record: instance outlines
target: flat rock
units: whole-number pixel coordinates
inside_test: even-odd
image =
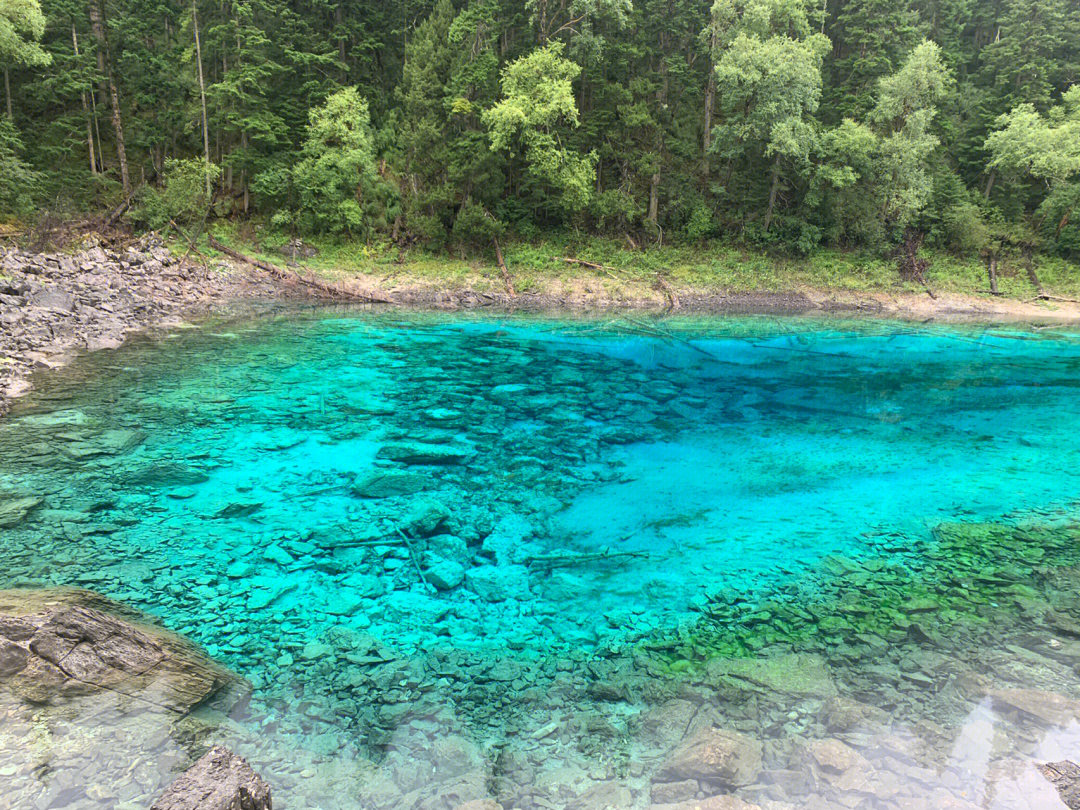
[[[469,569],[465,576],[467,586],[484,600],[490,602],[500,602],[511,598],[522,600],[529,598],[530,594],[527,567],[519,565],[481,565]]]
[[[794,653],[770,658],[748,659],[713,659],[707,665],[707,672],[711,680],[734,679],[744,681],[771,692],[800,697],[826,698],[835,696],[839,693],[822,656],[810,654]]]
[[[424,489],[428,480],[425,476],[415,473],[393,470],[378,470],[357,478],[351,488],[352,494],[366,498],[383,498],[396,496],[416,494]]]
[[[437,444],[421,442],[398,442],[383,445],[377,453],[377,457],[414,465],[455,465],[463,463],[472,458],[476,454],[473,449],[465,446],[449,444]]]
[[[990,689],[987,694],[998,708],[1003,707],[1016,710],[1046,724],[1062,726],[1067,725],[1074,720],[1080,719],[1080,702],[1053,692],[1033,689]]]
[[[734,787],[751,784],[762,769],[762,744],[740,733],[707,726],[691,734],[672,752],[659,771],[657,781],[678,781],[693,779]]]
[[[1071,810],[1080,810],[1080,766],[1073,762],[1065,761],[1049,763],[1038,766],[1039,771],[1057,790],[1064,805]]]
[[[212,749],[175,780],[152,806],[150,810],[272,810],[272,801],[270,788],[254,771],[246,761],[223,747],[218,746]]]
[[[0,590],[0,687],[31,703],[46,703],[54,698],[101,693],[125,695],[150,707],[183,714],[215,693],[234,677],[187,641],[165,630],[127,618],[129,610],[92,592],[76,589]]]
[[[715,796],[700,800],[691,800],[670,804],[650,804],[648,810],[761,810],[759,805],[749,803],[736,796],[728,795]]]
[[[25,496],[23,497],[7,498],[0,500],[0,528],[8,528],[17,525],[23,521],[31,511],[42,503],[42,498],[34,496]]]

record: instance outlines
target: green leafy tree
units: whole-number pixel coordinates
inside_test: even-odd
[[[547,184],[555,191],[562,207],[569,213],[579,212],[588,204],[593,190],[597,159],[595,152],[583,155],[565,146],[565,138],[569,130],[579,125],[578,111],[572,90],[572,81],[581,73],[579,67],[562,56],[564,49],[562,43],[551,43],[510,64],[502,73],[502,100],[482,114],[489,131],[492,147],[497,150],[511,150],[520,145],[530,174]]]
[[[930,200],[933,190],[933,182],[929,167],[930,158],[941,142],[932,128],[939,104],[950,87],[950,77],[942,61],[939,47],[930,41],[925,41],[914,49],[900,70],[879,82],[877,103],[871,114],[871,120],[880,134],[878,165],[878,180],[881,191],[881,214],[887,228],[897,234],[911,226]]]
[[[40,175],[32,169],[23,159],[23,145],[10,119],[5,117],[0,117],[0,215],[26,215],[32,210],[33,192],[40,181]]]
[[[830,43],[826,37],[812,31],[805,4],[800,0],[719,0],[712,8],[715,70],[722,117],[713,134],[714,150],[728,163],[727,186],[737,166],[748,174],[761,175],[762,163],[767,164],[768,188],[762,228],[767,233],[771,226],[782,181],[787,173],[806,171],[817,136],[813,116],[819,104],[822,86],[821,65]]]
[[[0,65],[4,70],[7,117],[12,118],[12,95],[9,72],[12,67],[25,66],[45,66],[51,62],[51,55],[38,44],[45,31],[45,17],[37,0],[0,0]]]
[[[299,161],[291,172],[295,201],[295,209],[278,220],[290,222],[303,231],[366,235],[380,221],[386,202],[386,191],[377,173],[373,138],[368,105],[355,88],[346,88],[331,95],[323,105],[311,111],[310,120]]]
[[[185,226],[205,221],[212,201],[207,189],[212,188],[221,176],[221,168],[216,164],[206,164],[203,158],[168,159],[164,168],[162,187],[144,186],[132,210],[132,220],[154,229],[164,229],[172,223]]]
[[[1080,200],[1080,85],[1075,85],[1063,95],[1061,104],[1052,108],[1044,117],[1029,103],[1022,104],[998,119],[995,129],[986,140],[985,147],[990,156],[989,165],[991,169],[1016,173],[1039,182],[1045,193],[1038,210],[1043,223],[1049,226],[1055,238],[1060,238]]]

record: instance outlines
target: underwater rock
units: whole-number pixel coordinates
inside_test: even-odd
[[[418,537],[427,537],[436,533],[450,514],[444,505],[437,501],[426,498],[413,504],[410,510],[401,519],[404,528],[412,535]]]
[[[494,558],[498,564],[503,565],[510,563],[523,563],[528,553],[528,549],[524,548],[524,541],[533,534],[533,528],[526,520],[518,515],[511,515],[499,520],[489,535],[483,540],[482,547],[484,554]]]
[[[418,442],[398,442],[385,445],[376,453],[377,457],[414,465],[455,465],[463,463],[474,456],[476,452],[472,448],[448,444],[437,444]]]
[[[426,580],[440,591],[447,591],[457,587],[465,580],[465,568],[458,562],[433,556],[432,560],[424,571]]]
[[[1064,805],[1071,810],[1080,810],[1080,766],[1073,762],[1067,760],[1062,762],[1048,763],[1038,766],[1038,770],[1057,790]]]
[[[828,667],[821,656],[811,654],[793,653],[771,658],[747,659],[735,659],[717,658],[710,661],[706,667],[709,678],[718,681],[729,679],[745,681],[771,692],[801,697],[827,698],[837,695],[837,688],[831,677]]]
[[[734,787],[751,784],[762,769],[762,744],[740,733],[708,726],[696,732],[685,739],[667,759],[658,774],[658,781],[678,781],[693,779]]]
[[[66,447],[66,451],[73,459],[82,460],[104,455],[119,455],[127,452],[139,445],[147,438],[147,434],[141,430],[133,429],[114,429],[104,431],[100,434],[85,441],[73,442]]]
[[[454,810],[503,810],[503,806],[493,799],[479,799],[466,802],[455,807]]]
[[[495,565],[482,565],[471,568],[465,575],[467,586],[484,600],[490,602],[500,602],[512,598],[520,600],[528,599],[530,595],[527,569],[520,565],[499,566]]]
[[[825,701],[819,714],[819,718],[826,730],[832,733],[856,731],[865,732],[887,727],[889,718],[887,712],[879,708],[845,697],[832,697]]]
[[[121,606],[88,591],[73,589],[0,591],[0,660],[0,686],[33,703],[44,703],[56,696],[88,695],[103,692],[128,696],[152,707],[183,714],[218,691],[232,676],[184,639],[158,628],[135,624],[115,614],[128,612]]]
[[[42,498],[34,496],[25,496],[0,500],[0,528],[10,528],[22,522],[32,510],[36,508],[43,502]]]
[[[135,473],[129,478],[130,482],[138,485],[161,486],[191,486],[207,482],[210,478],[206,473],[179,463],[165,461],[151,464]]]
[[[175,780],[152,806],[150,810],[272,810],[272,801],[270,788],[255,772],[246,761],[223,747],[217,745]]]
[[[391,470],[377,470],[356,479],[351,488],[352,493],[360,497],[371,498],[382,498],[415,494],[423,490],[428,480],[425,476],[415,473]]]
[[[698,710],[698,705],[686,699],[673,699],[651,709],[641,716],[641,726],[644,740],[657,747],[668,750],[684,738]],[[669,803],[677,800],[669,799]],[[654,801],[662,801],[654,798]]]
[[[762,810],[759,805],[749,803],[735,796],[727,795],[709,797],[702,800],[692,800],[671,804],[651,804],[647,810]]]
[[[996,706],[1016,710],[1023,714],[1049,725],[1064,726],[1080,718],[1080,701],[1073,700],[1056,693],[1034,689],[993,689],[986,692]]]

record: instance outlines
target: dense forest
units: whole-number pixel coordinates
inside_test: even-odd
[[[0,62],[4,70],[6,115],[0,116],[0,210],[18,216],[108,209],[130,198],[127,216],[137,225],[160,227],[174,221],[253,217],[287,231],[445,246],[485,245],[505,232],[527,239],[562,228],[640,243],[726,239],[802,255],[821,245],[889,250],[908,241],[961,251],[986,251],[996,244],[1077,257],[1080,248],[1080,0],[541,0],[41,0],[0,0]]]

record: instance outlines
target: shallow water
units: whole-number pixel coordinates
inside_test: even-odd
[[[276,808],[453,808],[489,797],[506,807],[637,807],[730,794],[774,807],[1062,807],[1032,763],[1080,755],[1080,705],[1052,697],[1080,698],[1080,551],[1075,504],[1080,488],[1080,336],[1057,331],[778,319],[580,321],[323,311],[194,329],[90,357],[49,379],[0,426],[0,493],[44,499],[20,523],[0,531],[0,587],[52,584],[88,587],[154,615],[250,681],[251,696],[206,706],[181,723],[123,714],[89,719],[47,707],[9,707],[0,728],[0,776],[13,784],[0,807],[142,807],[209,741],[233,745],[273,784]],[[763,759],[749,774],[717,775],[671,765],[684,738],[710,726],[729,730]]]

